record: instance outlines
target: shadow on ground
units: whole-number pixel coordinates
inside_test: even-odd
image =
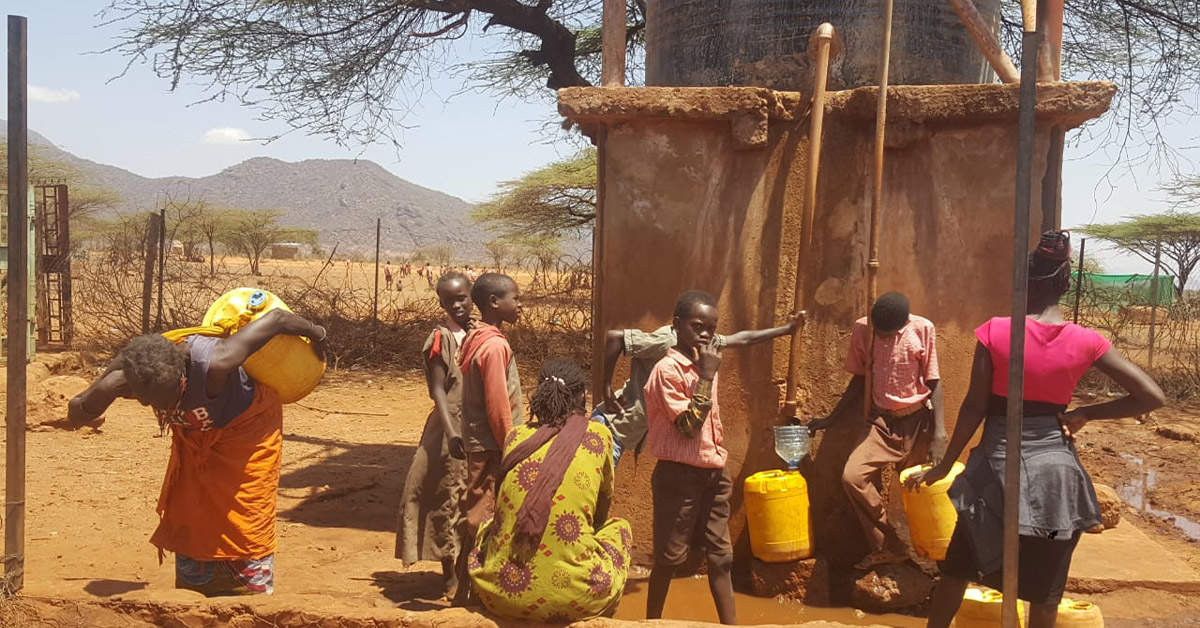
[[[104,579],[98,579],[90,582],[84,587],[84,591],[92,595],[99,597],[108,597],[125,594],[135,591],[147,588],[148,582],[127,581]]]
[[[442,598],[442,577],[440,573],[433,571],[400,572],[396,571],[377,571],[371,574],[372,584],[385,598],[397,604],[398,608],[413,611],[427,611],[448,608],[449,604]]]
[[[285,454],[285,462],[280,481],[280,506],[279,519],[316,527],[351,528],[372,531],[394,531],[402,485],[416,450],[416,445],[368,444],[285,434],[285,452],[290,442],[318,447],[314,452],[310,446],[296,458]]]

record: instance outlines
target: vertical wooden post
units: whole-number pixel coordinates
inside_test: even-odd
[[[375,252],[375,260],[374,285],[373,308],[372,321],[378,322],[379,274],[380,247],[381,241],[381,218],[377,217]]]
[[[1154,270],[1151,285],[1151,311],[1149,329],[1147,370],[1153,371],[1154,365],[1156,323],[1159,295],[1159,275],[1161,264],[1161,254],[1162,244],[1161,239],[1156,242]]]
[[[1064,26],[1064,0],[1048,0],[1046,21],[1044,31],[1046,35],[1046,44],[1052,68],[1052,80],[1057,81],[1061,80],[1061,50]]]
[[[151,213],[148,218],[148,224],[144,250],[144,274],[143,281],[141,329],[143,335],[150,333],[150,318],[153,295],[155,267],[158,256],[158,245],[160,238],[160,218],[158,214]]]
[[[1024,377],[1025,337],[1027,308],[1029,236],[1031,220],[1033,153],[1035,138],[1035,110],[1037,90],[1038,52],[1042,35],[1037,29],[1044,21],[1045,0],[1037,0],[1035,28],[1024,32],[1022,46],[1016,179],[1016,195],[1012,255],[1012,292],[1005,450],[1003,548],[1003,600],[1001,618],[1003,628],[1018,628],[1020,624],[1018,613],[1019,533]]]
[[[1077,278],[1074,303],[1074,310],[1073,323],[1079,324],[1079,316],[1081,297],[1082,284],[1084,277],[1084,266],[1086,242],[1086,238],[1080,239],[1079,259],[1077,271]]]
[[[9,598],[23,587],[25,554],[26,442],[26,369],[28,360],[29,318],[28,293],[29,272],[28,265],[29,231],[27,57],[27,18],[9,15],[8,20],[7,108],[8,218],[8,320],[6,424],[6,451],[4,577],[3,596]]]
[[[601,83],[602,87],[620,87],[625,85],[627,23],[626,0],[603,0],[602,17],[602,72]]]
[[[164,308],[163,293],[165,273],[165,261],[167,254],[167,208],[165,204],[160,211],[158,223],[159,229],[158,266],[157,291],[157,308],[154,331],[159,332],[163,331]]]
[[[893,10],[893,0],[885,0],[884,9],[884,34],[881,48],[874,153],[873,190],[871,209],[869,245],[869,256],[867,264],[867,289],[865,310],[870,322],[870,310],[877,296],[877,277],[879,266],[878,254],[880,221],[883,199],[884,159],[885,145],[886,116]],[[865,380],[863,416],[869,416],[872,412],[873,386],[873,339],[868,364]],[[873,327],[871,337],[874,338]]]

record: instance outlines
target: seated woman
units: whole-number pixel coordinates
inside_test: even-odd
[[[1125,359],[1098,332],[1064,321],[1058,303],[1070,284],[1070,246],[1067,232],[1045,232],[1038,248],[1030,255],[1025,348],[1019,524],[1019,598],[1031,602],[1029,628],[1054,628],[1072,556],[1082,532],[1100,524],[1099,506],[1092,482],[1079,460],[1072,438],[1089,421],[1137,416],[1164,405],[1164,395],[1156,383],[1140,369]],[[965,471],[951,485],[950,496],[959,514],[945,560],[939,566],[943,576],[934,593],[928,623],[929,628],[948,628],[961,603],[969,580],[1000,589],[1002,581],[1004,483],[1010,334],[1011,318],[993,318],[976,330],[978,341],[969,386],[947,452],[940,465],[908,478],[910,489],[922,481],[929,485],[945,477],[982,422],[983,434],[979,445],[970,452]],[[1066,411],[1079,379],[1093,365],[1128,392],[1123,398]]]
[[[255,383],[241,367],[245,360],[278,334],[303,335],[312,340],[318,356],[322,356],[326,330],[289,311],[273,310],[241,328],[234,336],[220,338],[192,335],[177,345],[159,334],[136,337],[116,355],[105,373],[68,404],[68,421],[74,426],[102,424],[105,412],[117,397],[134,399],[154,410],[161,430],[171,429],[171,452],[157,507],[160,522],[150,541],[159,548],[160,561],[164,551],[175,553],[175,586],[209,595],[272,594],[276,544],[276,502],[282,450],[282,404],[273,389]]]
[[[494,518],[480,529],[477,547],[472,553],[470,574],[476,591],[485,607],[498,616],[515,619],[562,623],[614,614],[622,595],[630,561],[631,531],[627,521],[607,518],[613,490],[613,474],[611,432],[602,424],[589,421],[585,408],[586,374],[570,360],[549,360],[543,367],[530,406],[533,421],[514,428],[506,441]]]

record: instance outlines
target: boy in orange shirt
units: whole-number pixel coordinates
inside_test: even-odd
[[[466,489],[462,501],[461,545],[456,567],[458,586],[453,602],[454,606],[466,606],[471,600],[472,594],[469,576],[469,557],[482,522],[492,515],[504,441],[515,422],[520,423],[523,412],[521,388],[515,357],[501,328],[504,323],[513,324],[518,320],[521,310],[518,286],[510,276],[496,273],[484,273],[474,283],[471,290],[472,300],[480,312],[481,320],[464,340],[458,357],[463,377],[462,391],[461,434],[466,450]]]

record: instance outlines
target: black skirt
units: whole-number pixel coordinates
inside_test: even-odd
[[[1077,530],[1068,541],[1021,535],[1019,539],[1019,573],[1018,598],[1031,603],[1057,605],[1063,596],[1073,553],[1083,532]],[[975,582],[998,590],[1002,590],[1003,568],[987,574],[979,573],[976,566],[978,564],[965,526],[961,522],[955,527],[945,560],[938,563],[940,571],[945,575]]]

